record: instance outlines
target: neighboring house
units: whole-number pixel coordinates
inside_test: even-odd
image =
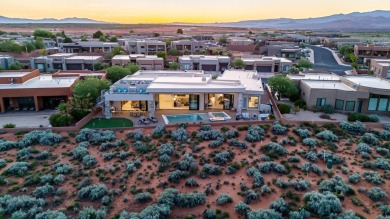
[[[365,63],[370,63],[371,58],[372,59],[390,59],[390,46],[386,46],[372,45],[363,46],[355,45],[354,49],[354,53],[358,58],[358,63],[362,64]]]
[[[285,58],[271,57],[246,56],[248,57],[242,57],[243,62],[244,61],[245,65],[244,69],[247,70],[252,70],[256,71],[260,73],[273,73],[288,72],[292,65],[293,65],[292,61],[289,60]]]
[[[209,41],[213,40],[213,36],[211,35],[195,35],[197,36],[192,36],[193,39],[199,41]]]
[[[94,70],[94,64],[104,61],[102,56],[73,56],[71,57],[65,58],[65,61],[63,70]]]
[[[58,53],[53,55],[37,57],[30,58],[30,65],[32,69],[38,69],[42,72],[52,72],[60,70],[83,70],[87,69],[90,70],[94,70],[93,64],[103,61],[103,57],[99,56],[78,56],[74,53]]]
[[[289,78],[295,81],[299,81],[300,90],[302,99],[306,101],[308,108],[319,107],[329,104],[333,106],[336,112],[347,113],[355,112],[375,114],[390,115],[390,81],[373,76],[353,75],[348,75],[341,77],[334,74],[318,74],[309,73],[302,75],[288,75]]]
[[[81,42],[67,43],[58,43],[59,51],[62,53],[110,53],[114,50],[112,49],[120,45],[116,42],[110,42],[90,41],[79,41]]]
[[[222,72],[228,68],[230,64],[230,58],[227,56],[215,56],[195,55],[191,55],[187,56],[182,56],[178,58],[178,62],[181,70],[202,70],[206,72],[212,71],[213,72]]]
[[[38,69],[36,70],[14,71],[0,71],[0,112],[3,113],[6,111],[37,111],[47,109],[55,109],[60,102],[67,101],[72,95],[72,90],[79,78],[78,76],[60,77],[56,77],[53,75],[41,75]]]
[[[223,75],[214,80],[211,74],[206,74],[202,71],[139,71],[120,80],[111,86],[109,90],[105,91],[98,104],[102,107],[106,117],[110,119],[112,110],[119,111],[124,111],[139,110],[148,112],[149,116],[153,116],[156,110],[186,110],[203,111],[207,108],[226,110],[236,109],[239,114],[244,109],[252,109],[258,112],[260,108],[261,97],[264,93],[262,83],[256,72],[252,71],[232,70],[226,70]]]
[[[43,42],[45,46],[46,49],[51,48],[57,47],[56,46],[56,41],[51,39],[44,39]]]
[[[353,46],[361,43],[361,39],[349,38],[342,37],[344,38],[326,38],[322,40],[322,44],[325,46],[333,48],[334,47],[341,48],[341,47],[346,45],[351,46]]]
[[[371,70],[375,76],[377,76],[383,78],[390,79],[390,59],[371,59],[371,65],[370,63],[371,69]]]
[[[184,53],[186,51],[190,52],[192,54],[196,52],[197,50],[201,50],[206,48],[206,45],[204,41],[188,40],[179,40],[177,41],[172,41],[171,44],[171,49],[176,49],[179,51]]]
[[[117,55],[112,58],[112,65],[116,65],[125,66],[129,64],[130,63],[134,63],[138,64],[141,68],[143,70],[162,70],[164,67],[164,59],[153,55],[133,54],[129,54],[131,55]]]
[[[127,54],[137,54],[152,55],[156,55],[157,52],[166,52],[166,43],[161,41],[153,40],[127,39],[123,40],[123,38],[120,42],[121,46],[129,53]]]
[[[4,55],[0,55],[0,69],[6,70],[10,68],[8,67],[13,63],[14,63],[15,60],[14,59],[12,56]]]
[[[247,38],[241,37],[229,37],[227,40],[227,48],[232,51],[247,52],[253,52],[255,49],[255,45],[253,40]]]

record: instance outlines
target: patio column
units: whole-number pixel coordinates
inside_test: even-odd
[[[39,111],[39,101],[38,103],[39,100],[37,96],[34,96],[35,112],[36,110],[36,112]]]
[[[149,104],[148,108],[149,110],[148,109],[149,115],[149,117],[153,117],[152,116],[154,117],[155,109],[154,99],[149,101],[148,102],[148,106]]]
[[[0,107],[1,113],[4,113],[5,111],[5,107],[3,98],[0,98]]]
[[[201,93],[200,95],[199,93],[199,104],[198,102],[199,106],[199,111],[204,111],[205,101],[205,94]]]
[[[261,95],[259,95],[259,102],[257,102],[257,108],[260,113],[261,99]]]
[[[110,119],[112,117],[111,112],[111,106],[110,101],[105,98],[104,101],[104,109],[103,109],[105,117],[107,118],[105,119]]]
[[[243,101],[242,93],[239,93],[238,96],[238,103],[237,110],[237,114],[241,114],[242,113]]]

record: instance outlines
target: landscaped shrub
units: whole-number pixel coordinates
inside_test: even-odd
[[[334,107],[331,105],[329,104],[325,104],[327,105],[322,106],[322,111],[326,114],[333,114],[334,112]]]
[[[290,211],[289,215],[289,219],[306,219],[310,217],[310,213],[303,208],[300,208],[299,211]]]
[[[41,186],[36,188],[34,192],[34,196],[37,198],[45,198],[49,195],[54,193],[55,191],[54,187],[48,184],[47,184],[43,186]]]
[[[364,122],[379,122],[380,119],[379,118],[377,115],[367,115],[359,113],[353,113],[349,115],[348,116],[348,121],[353,122],[357,121]]]
[[[4,159],[0,159],[0,169],[5,167],[7,165],[7,161]]]
[[[316,133],[316,137],[322,140],[330,142],[336,142],[338,141],[338,137],[337,136],[332,133],[334,132],[327,130],[325,130],[321,132],[317,134]]]
[[[111,148],[115,148],[117,149],[121,146],[125,145],[125,141],[121,140],[117,140],[113,143],[109,142],[105,142],[100,145],[99,150],[101,151],[105,151]]]
[[[376,149],[377,153],[378,153],[383,156],[385,156],[389,154],[389,152],[390,154],[389,149],[377,147]]]
[[[82,160],[83,163],[85,168],[91,168],[95,166],[96,166],[97,162],[96,158],[94,156],[90,155],[85,155]]]
[[[390,205],[383,205],[381,206],[380,207],[380,208],[382,212],[383,216],[390,216]]]
[[[12,218],[11,215],[15,212],[19,211],[26,212],[26,217],[29,218],[34,218],[34,217],[38,211],[41,211],[43,206],[47,203],[44,199],[38,198],[33,197],[25,195],[19,196],[13,196],[6,194],[2,196],[0,196],[0,208],[2,213],[1,215],[6,218],[6,215],[8,218]]]
[[[332,154],[328,152],[321,151],[317,153],[317,157],[320,159],[321,159],[325,162],[329,161],[328,160],[328,159],[332,159],[334,165],[335,164],[340,164],[344,163],[344,158],[342,158],[335,154]]]
[[[311,152],[307,152],[304,156],[304,158],[305,158],[310,161],[312,162],[316,162],[318,160],[317,155],[313,152],[309,151]]]
[[[52,146],[62,141],[62,136],[54,133],[50,130],[37,130],[27,133],[23,138],[23,139],[18,142],[20,148],[21,147],[22,148],[30,146],[37,144],[42,145],[48,145]]]
[[[278,122],[280,121],[275,121],[272,126],[272,129],[271,130],[274,135],[284,135],[288,132],[288,128],[284,126],[283,126]]]
[[[366,133],[361,137],[360,141],[370,145],[376,145],[380,144],[380,141],[376,138],[374,134],[370,133]]]
[[[310,131],[307,129],[299,128],[294,131],[301,137],[301,139],[309,138],[311,135]]]
[[[154,150],[154,145],[152,144],[144,143],[141,141],[136,141],[133,145],[133,146],[137,152],[142,153],[140,154],[144,154]]]
[[[229,146],[232,146],[237,147],[241,149],[247,149],[248,147],[246,142],[237,140],[238,139],[232,139],[228,141]]]
[[[239,132],[237,130],[233,129],[231,130],[229,130],[224,133],[225,137],[228,139],[236,138],[239,137]]]
[[[367,181],[372,183],[375,184],[379,185],[383,183],[383,181],[379,173],[375,171],[365,171],[363,174],[363,176]]]
[[[108,194],[108,190],[105,184],[95,184],[93,185],[81,188],[78,193],[78,197],[82,199],[87,199],[91,201],[95,201],[95,200],[99,199]]]
[[[260,141],[264,139],[265,132],[264,131],[261,127],[252,125],[252,126],[249,127],[246,135],[245,140],[249,142],[256,142]]]
[[[17,176],[21,176],[25,175],[25,174],[31,167],[31,165],[29,163],[25,162],[15,162],[11,164],[10,164],[9,168],[5,171],[6,174],[17,175]]]
[[[50,125],[53,127],[60,127],[69,126],[73,120],[73,117],[71,115],[65,114],[58,113],[50,115],[49,120]]]
[[[185,141],[190,138],[189,137],[188,132],[184,129],[186,128],[178,128],[177,130],[173,131],[172,132],[171,136],[172,140],[179,141]]]
[[[322,218],[324,218],[335,214],[341,212],[341,203],[339,199],[333,194],[329,192],[326,192],[323,194],[316,192],[305,193],[304,198],[305,202],[308,209]]]
[[[378,187],[374,187],[369,190],[368,190],[367,194],[370,199],[374,201],[379,201],[387,196],[387,193],[380,188]]]
[[[226,163],[231,161],[234,157],[234,152],[230,150],[228,151],[224,151],[216,154],[214,158],[214,162],[220,165],[222,165],[226,164]]]
[[[186,180],[185,185],[185,186],[190,187],[198,187],[199,185],[196,181],[195,179],[191,178],[190,178]]]
[[[374,162],[374,166],[379,169],[388,170],[390,170],[390,164],[388,160],[383,158],[377,158]]]
[[[136,160],[132,162],[130,161],[126,161],[125,164],[125,171],[128,173],[133,173],[141,166],[141,162],[138,160]]]
[[[193,207],[199,205],[203,205],[206,201],[206,195],[203,193],[179,193],[176,198],[175,202],[175,206],[176,205],[180,207],[186,207],[188,208]]]
[[[95,209],[91,206],[87,207],[82,209],[79,213],[79,219],[103,219],[107,218],[107,210],[104,208]]]
[[[77,146],[72,152],[72,158],[75,159],[82,160],[84,156],[88,155],[89,154],[88,149],[88,148],[81,146]]]
[[[171,182],[175,183],[179,183],[181,178],[186,176],[189,174],[184,171],[179,170],[175,170],[171,172],[168,177],[168,181]]]
[[[351,175],[348,177],[350,183],[356,184],[357,183],[361,180],[361,175],[359,173],[355,173]]]
[[[47,210],[47,211],[36,214],[35,219],[49,219],[53,218],[58,219],[67,219],[66,215],[62,212],[61,211],[57,211]]]
[[[31,148],[29,147],[25,148],[24,148],[18,151],[16,155],[17,155],[16,157],[18,161],[26,160],[30,157],[31,153]]]
[[[175,150],[174,149],[173,145],[169,143],[165,144],[162,144],[158,150],[158,155],[160,156],[165,154],[170,156],[173,155]]]
[[[298,106],[300,108],[304,108],[308,105],[306,103],[303,99],[299,99],[294,102],[294,106]]]
[[[202,140],[215,140],[220,138],[224,138],[224,136],[219,130],[211,129],[212,130],[203,131],[203,130],[199,132],[196,136],[197,139]]]
[[[98,130],[90,129],[86,128],[81,130],[76,137],[76,142],[82,142],[86,141],[93,144],[99,144],[112,141],[116,139],[115,133],[112,131],[108,130],[102,131],[104,130]]]
[[[323,192],[329,191],[327,192],[337,193],[337,194],[342,196],[346,195],[351,194],[352,191],[350,190],[353,190],[352,186],[348,185],[341,177],[337,175],[330,179],[324,180],[320,183],[318,187],[320,192],[325,193]]]
[[[209,147],[214,148],[221,146],[224,142],[224,139],[222,138],[216,138],[218,139],[214,141],[210,141],[209,146]]]
[[[300,162],[300,158],[298,157],[292,156],[288,158],[288,162],[295,163],[299,163]]]
[[[286,168],[282,165],[274,162],[266,162],[258,165],[258,169],[263,173],[269,173],[267,172],[275,171],[277,173],[283,174],[287,173],[287,172]]]
[[[179,162],[178,168],[179,170],[188,171],[192,168],[194,168],[197,164],[194,158],[190,155],[186,153],[183,157],[184,159]],[[197,169],[197,166],[196,167]]]
[[[243,216],[246,217],[246,216],[250,211],[251,213],[251,211],[250,207],[246,204],[243,202],[241,201],[234,206],[234,211]]]
[[[283,198],[279,198],[279,199],[273,202],[271,202],[270,207],[270,209],[274,209],[277,212],[281,213],[283,215],[287,215],[289,213],[290,209],[289,205],[285,201]]]
[[[384,130],[379,133],[379,137],[385,140],[388,140],[390,137],[390,131]]]
[[[301,165],[301,170],[304,172],[309,172],[310,170],[318,175],[322,175],[322,171],[320,169],[316,164],[311,164],[310,162],[306,162]]]
[[[225,204],[233,202],[232,198],[227,194],[223,193],[217,198],[216,202],[218,206],[219,205],[225,205]]]
[[[304,191],[309,189],[311,185],[308,180],[304,179],[303,180],[301,179],[302,180],[292,181],[289,182],[290,186],[299,191]]]
[[[149,202],[153,200],[151,193],[147,192],[142,192],[137,194],[136,193],[134,200],[137,202],[144,203]]]
[[[53,165],[53,169],[56,173],[61,174],[68,174],[72,172],[73,171],[73,167],[68,164],[57,163]]]
[[[370,147],[365,143],[360,143],[357,145],[356,152],[359,152],[357,153],[362,154],[364,151],[364,153],[368,153],[371,154],[371,152],[372,152]]]
[[[16,142],[8,141],[0,139],[0,151],[5,151],[10,150],[14,148],[18,148],[19,146],[20,145]]]
[[[352,122],[354,123],[349,123],[345,121],[343,121],[339,123],[340,128],[347,131],[349,133],[353,135],[363,135],[365,133],[366,129],[366,125],[361,123],[360,121]]]
[[[50,154],[50,151],[49,150],[45,150],[43,151],[36,156],[35,159],[39,160],[43,160],[49,158]]]
[[[290,113],[291,109],[290,105],[284,104],[279,104],[277,105],[279,110],[281,114],[286,114]]]
[[[170,163],[171,160],[169,155],[165,154],[164,154],[159,157],[159,161],[165,163]]]
[[[282,146],[278,144],[273,142],[269,142],[268,144],[262,147],[261,148],[260,150],[267,155],[272,158],[279,158],[277,157],[282,156],[288,154],[288,151]]]
[[[204,172],[211,175],[218,175],[222,173],[221,169],[219,165],[211,165],[206,163],[203,167],[202,172]]]
[[[167,205],[162,204],[158,205],[159,204],[154,204],[152,205],[147,207],[140,212],[138,213],[128,213],[126,210],[122,211],[119,217],[119,219],[138,219],[149,218],[152,216],[154,217],[152,218],[160,219],[167,218],[171,211],[170,207]]]
[[[305,138],[304,140],[303,138],[302,144],[305,146],[309,146],[310,148],[310,150],[314,150],[316,148],[317,142],[317,141],[311,138]]]
[[[157,125],[151,132],[151,136],[154,138],[158,138],[162,136],[162,135],[166,133],[166,131],[165,126],[159,125]]]
[[[361,219],[361,217],[357,216],[355,212],[351,210],[343,212],[336,218],[339,219]]]
[[[270,211],[269,209],[265,210],[259,209],[260,210],[255,210],[248,213],[248,219],[281,219],[283,218],[281,214],[272,209]]]
[[[206,209],[203,213],[203,218],[206,219],[212,219],[217,218],[217,211],[212,209]]]
[[[64,175],[62,174],[60,174],[56,176],[53,180],[54,184],[58,185],[62,184],[65,180],[66,179]]]

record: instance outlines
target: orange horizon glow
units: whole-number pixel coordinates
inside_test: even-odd
[[[1,7],[0,16],[34,19],[51,18],[59,19],[72,17],[85,18],[102,21],[127,24],[144,23],[167,23],[178,22],[199,23],[230,22],[246,20],[255,20],[279,18],[302,18],[328,16],[333,14],[357,12],[364,12],[378,10],[390,10],[390,1],[378,0],[329,0],[325,1],[315,0],[297,0],[293,1],[289,0],[270,1],[260,0],[214,0],[210,1],[202,0],[193,1],[185,0],[144,0],[140,1],[116,0],[107,1],[99,0],[68,0],[60,2],[55,2],[51,0],[36,0],[32,2],[29,0],[2,0]]]

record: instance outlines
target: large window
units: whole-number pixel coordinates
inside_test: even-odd
[[[335,105],[335,109],[339,110],[343,110],[344,105],[344,101],[342,100],[340,100],[336,99]]]
[[[388,103],[388,98],[383,98],[382,96],[379,100],[378,109],[378,111],[386,111]]]
[[[355,101],[346,101],[345,108],[346,111],[354,111],[355,105]]]
[[[388,70],[387,73],[387,78],[390,78],[390,70]]]
[[[317,106],[324,106],[326,103],[326,98],[317,98],[316,105]]]
[[[182,67],[183,65],[182,70],[191,70],[191,65],[189,64],[183,64]]]
[[[371,96],[369,99],[368,109],[369,111],[373,111],[377,110],[378,100],[379,99],[378,96]]]
[[[258,108],[259,97],[257,96],[251,96],[249,97],[248,108],[253,108],[251,109],[255,108]]]

